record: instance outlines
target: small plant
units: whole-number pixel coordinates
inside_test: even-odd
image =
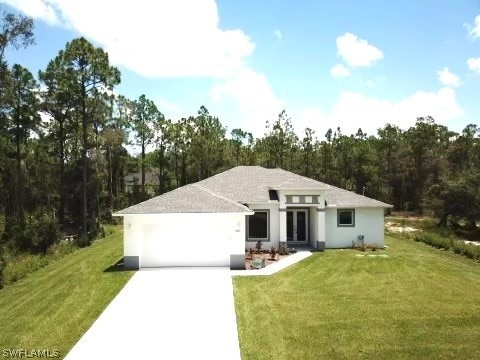
[[[281,244],[279,250],[279,255],[288,255],[290,250],[289,249],[287,245],[288,244]]]
[[[249,248],[248,251],[247,255],[247,259],[252,260],[253,258],[254,251],[253,248]]]
[[[277,253],[274,247],[272,246],[270,250],[270,260],[275,260],[276,254]]]
[[[259,239],[259,241],[257,241],[255,245],[255,249],[257,250],[257,253],[260,253],[262,249],[262,243]]]

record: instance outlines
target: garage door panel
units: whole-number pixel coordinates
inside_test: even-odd
[[[208,219],[199,217],[196,222],[180,223],[173,221],[162,221],[162,223],[144,225],[142,244],[141,267],[197,266],[229,266],[230,260],[230,235],[228,227],[224,222],[215,221],[215,219]]]

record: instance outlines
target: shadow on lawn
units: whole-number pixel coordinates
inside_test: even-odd
[[[122,258],[120,258],[116,263],[110,266],[103,271],[106,272],[122,272],[135,271],[135,269],[129,269],[124,268],[124,262],[123,264],[124,259]]]

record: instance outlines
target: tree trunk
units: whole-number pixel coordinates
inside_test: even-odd
[[[159,163],[159,186],[160,194],[163,194],[165,191],[165,158],[163,140],[160,146]]]
[[[16,126],[16,135],[15,139],[16,145],[16,155],[17,189],[17,195],[16,199],[17,215],[18,221],[23,225],[24,221],[24,217],[23,194],[23,176],[21,166],[21,136],[20,131],[21,131],[18,117],[17,115],[16,121],[17,125]]]
[[[65,192],[65,175],[64,177],[65,169],[65,155],[64,140],[65,142],[64,135],[64,119],[62,118],[59,122],[59,137],[60,155],[59,153],[60,183],[59,190],[60,202],[59,206],[58,213],[59,224],[64,224],[65,220],[65,209],[66,205]]]
[[[146,140],[142,139],[141,159],[141,191],[142,201],[146,199],[145,192],[145,141]]]
[[[87,225],[87,165],[88,167],[87,158],[87,143],[88,139],[87,126],[86,99],[87,96],[85,87],[82,87],[82,94],[83,97],[82,102],[82,132],[83,130],[82,138],[83,144],[81,153],[82,157],[82,230],[82,236],[85,238],[87,235],[88,230]]]

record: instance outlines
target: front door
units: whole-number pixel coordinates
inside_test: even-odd
[[[289,209],[286,214],[287,218],[287,242],[306,242],[308,239],[308,210],[304,209]]]

